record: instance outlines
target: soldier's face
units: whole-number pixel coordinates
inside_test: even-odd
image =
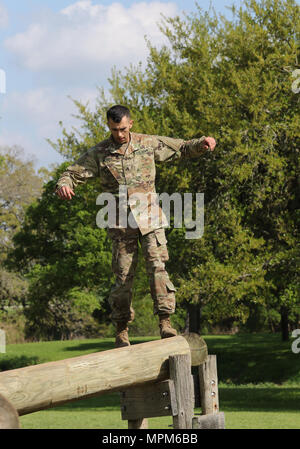
[[[128,143],[130,139],[130,129],[132,128],[133,122],[130,118],[124,116],[119,124],[109,119],[108,122],[108,126],[113,137],[116,143],[121,144]]]

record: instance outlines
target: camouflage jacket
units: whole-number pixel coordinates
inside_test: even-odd
[[[156,162],[166,162],[173,161],[179,158],[196,158],[208,151],[201,146],[205,136],[187,141],[180,139],[150,135],[130,133],[131,138],[129,144],[117,145],[111,137],[97,144],[85,153],[61,175],[56,185],[56,190],[66,185],[74,189],[78,184],[83,183],[90,178],[100,177],[101,192],[111,192],[119,203],[119,185],[126,186],[128,198],[128,208],[131,212],[138,227],[143,235],[151,231],[168,225],[166,218],[160,207],[154,208],[157,201],[155,186]],[[144,194],[145,199],[137,208],[136,194]],[[153,208],[160,219],[153,220]],[[115,227],[124,228],[117,220]]]

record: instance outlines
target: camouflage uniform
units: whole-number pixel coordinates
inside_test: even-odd
[[[175,288],[169,277],[164,264],[169,259],[164,228],[166,224],[166,219],[160,207],[156,209],[158,215],[155,220],[150,220],[155,194],[155,162],[172,162],[179,158],[195,158],[207,151],[201,144],[205,137],[188,141],[165,137],[130,133],[130,142],[122,145],[117,145],[111,137],[101,142],[82,155],[73,165],[68,167],[57,182],[57,188],[67,185],[73,189],[90,178],[100,177],[101,192],[110,192],[115,196],[117,205],[117,215],[120,202],[119,195],[119,185],[126,185],[128,196],[129,209],[134,219],[136,227],[122,227],[116,216],[116,226],[108,229],[108,233],[112,241],[112,268],[117,280],[111,290],[109,300],[112,310],[111,319],[116,322],[125,321],[131,322],[134,317],[134,311],[131,305],[133,279],[137,264],[138,248],[138,242],[140,242],[145,260],[155,314],[172,314],[175,310]],[[136,203],[129,201],[138,193],[143,193],[147,199],[140,207],[136,207]]]

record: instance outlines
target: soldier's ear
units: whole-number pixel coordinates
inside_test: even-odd
[[[134,121],[132,120],[130,120],[129,124],[129,128],[132,128]]]

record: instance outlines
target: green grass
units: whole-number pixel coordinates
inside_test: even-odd
[[[225,335],[219,336],[204,336],[210,354],[216,354],[218,362],[218,371],[219,379],[225,382],[237,384],[258,383],[264,383],[269,382],[278,384],[289,383],[298,383],[300,387],[300,354],[294,354],[291,349],[292,341],[282,342],[280,334],[239,334],[232,336]]]
[[[282,342],[278,334],[245,334],[231,336],[226,335],[216,336],[212,335],[204,336],[210,354],[216,354],[218,367],[220,411],[225,412],[226,429],[300,429],[300,355],[291,352],[291,342]],[[127,429],[127,422],[121,420],[119,393],[112,393],[89,399],[83,400],[23,416],[19,419],[23,429]],[[8,369],[16,366],[58,360],[113,348],[113,338],[108,339],[44,342],[8,345],[6,354],[0,354],[0,369]],[[150,429],[168,429],[172,422],[170,417],[148,419]],[[140,338],[131,338],[133,344],[155,339],[150,337]],[[200,413],[201,409],[195,409],[195,413]]]
[[[225,412],[226,429],[300,429],[300,421],[299,405],[300,401],[300,387],[279,387],[275,385],[263,386],[256,386],[251,385],[237,386],[221,385],[219,386],[220,406],[221,411]],[[20,417],[22,428],[49,429],[53,428],[68,429],[127,429],[127,422],[121,419],[120,404],[118,392],[96,398],[85,400]],[[148,418],[149,429],[168,429],[172,422],[172,417]],[[200,413],[202,409],[195,409],[195,413]]]
[[[30,343],[24,343],[7,345],[6,350],[6,354],[0,354],[0,371],[1,369],[1,365],[4,364],[5,360],[13,359],[16,361],[22,357],[29,360],[36,359],[36,363],[41,363],[63,359],[111,349],[114,349],[114,338],[105,338],[103,339],[73,340],[53,341]],[[160,338],[158,337],[136,337],[131,339],[133,344],[135,344]]]

